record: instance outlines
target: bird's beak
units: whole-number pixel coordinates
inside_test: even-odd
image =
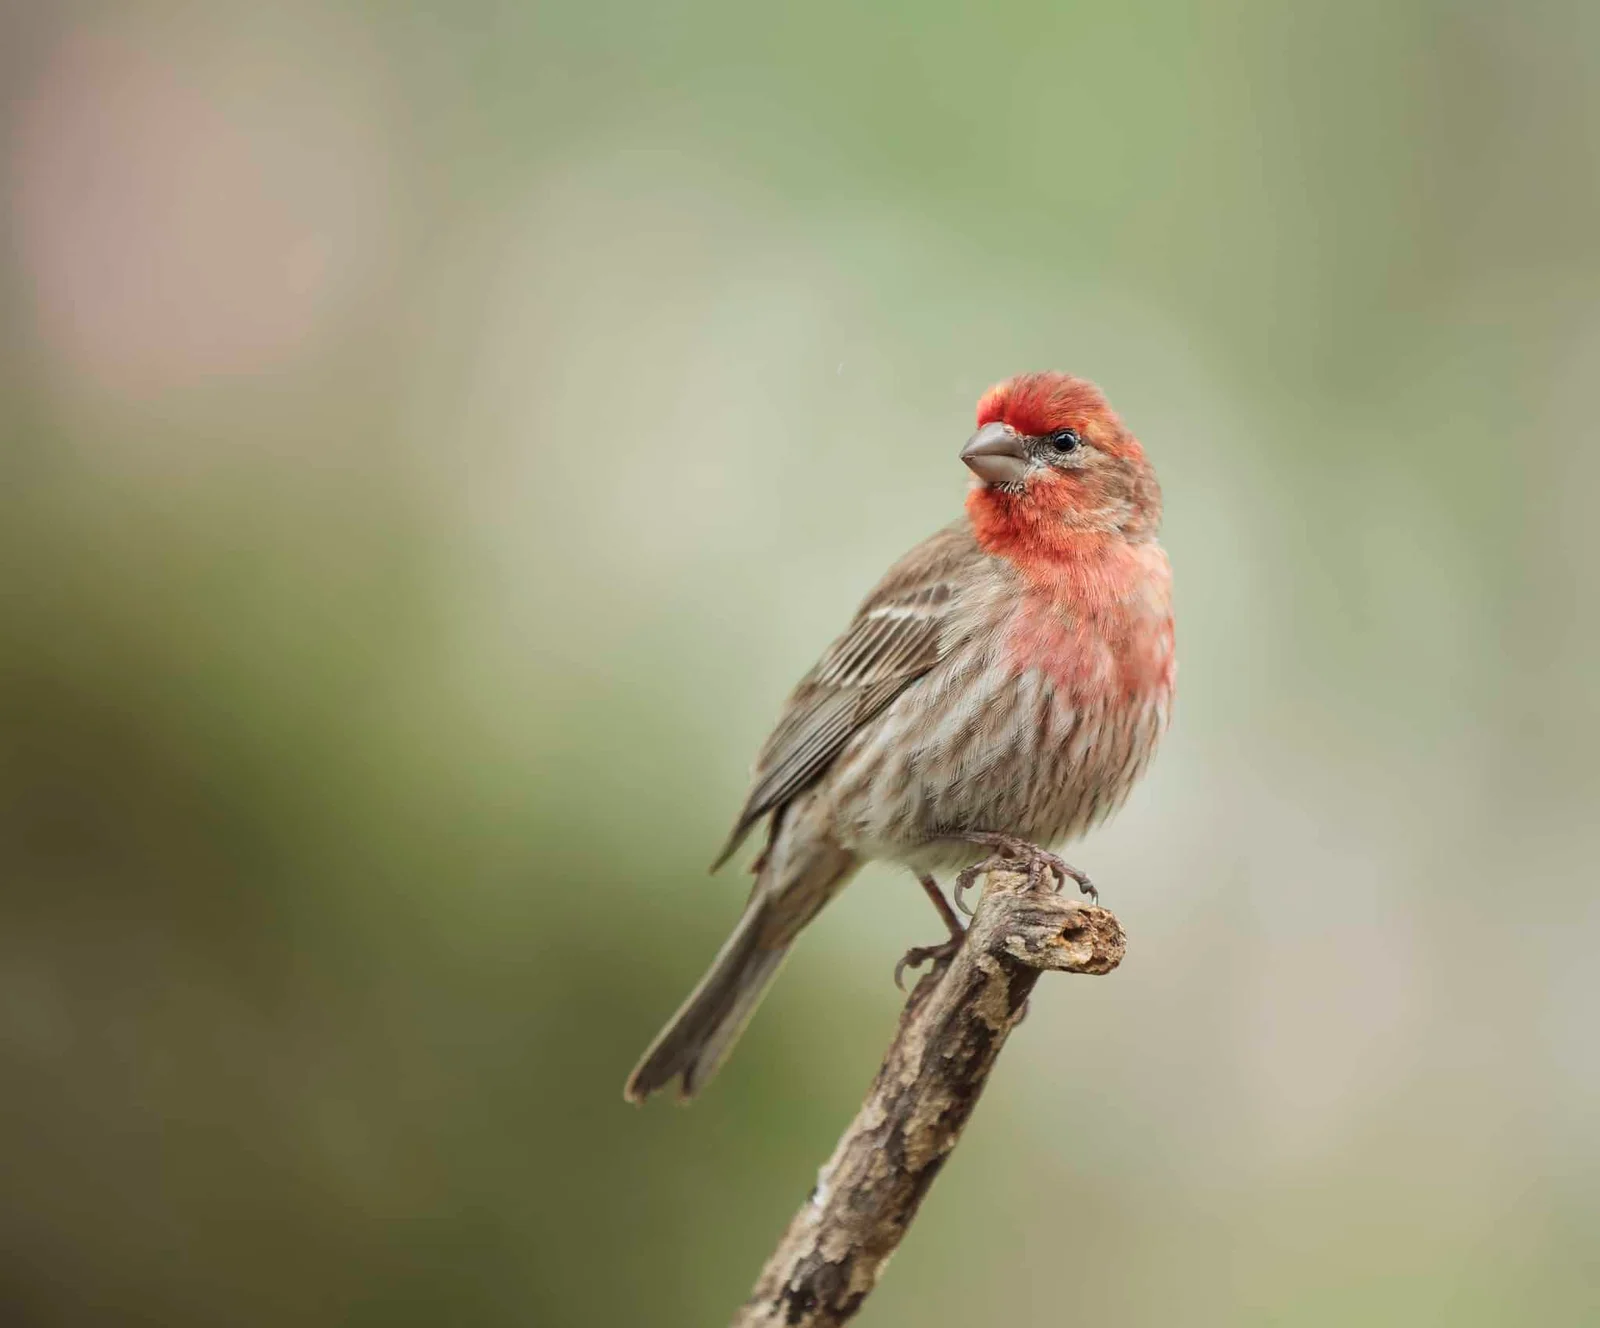
[[[1029,457],[1024,440],[1007,425],[997,421],[984,426],[966,443],[961,452],[961,458],[977,477],[989,484],[1021,484],[1029,468]]]

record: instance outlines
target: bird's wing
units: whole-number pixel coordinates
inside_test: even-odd
[[[820,776],[858,730],[893,701],[911,683],[934,666],[950,646],[948,627],[956,592],[982,554],[965,520],[935,534],[900,559],[866,598],[846,632],[834,642],[794,692],[758,758],[750,793],[727,843],[712,868],[722,866],[761,817],[787,803]]]

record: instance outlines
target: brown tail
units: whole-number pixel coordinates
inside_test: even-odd
[[[680,1099],[691,1099],[710,1079],[745,1026],[782,965],[798,933],[853,872],[856,863],[850,855],[830,845],[825,852],[810,854],[799,872],[787,852],[770,853],[740,921],[702,979],[647,1050],[625,1084],[624,1098],[638,1103],[678,1078]],[[773,890],[780,864],[789,868],[783,888]]]

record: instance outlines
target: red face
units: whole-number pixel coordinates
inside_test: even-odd
[[[967,504],[976,525],[994,532],[1010,527],[1030,530],[1029,540],[1053,541],[1058,535],[1092,533],[1140,538],[1153,535],[1160,518],[1160,492],[1139,444],[1093,384],[1059,372],[1019,376],[993,388],[980,401],[977,413],[978,431],[963,449],[962,457],[979,481]]]

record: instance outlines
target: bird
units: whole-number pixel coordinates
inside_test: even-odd
[[[964,516],[913,548],[890,568],[792,694],[757,758],[747,798],[712,869],[720,868],[763,821],[766,833],[745,910],[709,969],[644,1054],[625,1084],[624,1096],[635,1103],[674,1083],[684,1101],[701,1091],[742,1031],[800,932],[869,860],[902,864],[917,878],[950,932],[947,943],[909,950],[905,962],[947,958],[962,931],[934,873],[955,868],[965,877],[1000,860],[1022,865],[1038,888],[1062,888],[1069,877],[1093,896],[1092,882],[1048,849],[1079,837],[1118,809],[1148,765],[1170,719],[1176,670],[1170,565],[1159,539],[1162,492],[1142,446],[1092,382],[1064,373],[1043,371],[1009,378],[980,397],[974,432],[958,454],[971,474]]]

